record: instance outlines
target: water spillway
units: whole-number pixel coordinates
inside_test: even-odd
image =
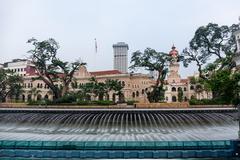
[[[6,140],[55,141],[187,141],[210,140],[223,140],[236,139],[237,135],[238,127],[236,119],[236,110],[223,109],[219,110],[152,110],[121,109],[117,110],[85,109],[87,110],[43,110],[18,109],[20,110],[9,109],[5,110],[0,110],[0,140]]]

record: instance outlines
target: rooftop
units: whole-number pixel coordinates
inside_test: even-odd
[[[105,70],[103,71],[99,71],[89,72],[90,74],[96,76],[109,75],[117,74],[121,74],[123,73],[118,70]]]

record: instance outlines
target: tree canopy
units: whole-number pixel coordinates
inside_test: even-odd
[[[18,75],[13,73],[12,71],[3,69],[4,68],[0,68],[0,102],[5,102],[7,96],[16,98],[17,100],[22,92],[23,92],[22,87],[22,77]]]
[[[234,24],[230,26],[225,25],[221,26],[213,23],[209,23],[208,25],[199,27],[196,31],[194,36],[190,42],[188,47],[183,50],[182,56],[184,56],[183,62],[186,68],[190,63],[195,62],[198,68],[199,76],[198,83],[202,84],[205,90],[211,90],[213,94],[213,99],[217,99],[226,101],[228,103],[232,103],[233,99],[237,97],[235,96],[237,88],[240,88],[236,84],[239,77],[239,73],[234,72],[233,69],[236,65],[233,59],[235,55],[237,48],[234,33],[235,31],[239,30],[239,25]]]
[[[33,45],[33,49],[32,49],[27,52],[31,54],[30,58],[35,66],[35,68],[37,72],[38,77],[35,79],[40,79],[46,84],[47,84],[52,91],[55,99],[56,99],[62,96],[68,92],[69,86],[69,85],[72,81],[73,76],[75,71],[79,69],[79,67],[87,64],[80,60],[76,60],[76,61],[71,63],[60,60],[57,56],[57,52],[59,48],[59,44],[52,38],[42,41],[38,41],[37,39],[33,38],[29,39],[27,43],[29,43]],[[58,81],[62,83],[62,85],[57,85]]]
[[[132,66],[131,64],[130,69],[134,69],[143,68],[149,71],[155,71],[158,73],[158,77],[157,78],[156,83],[153,87],[153,90],[150,92],[148,92],[148,98],[150,102],[156,102],[160,101],[164,99],[164,90],[163,88],[164,80],[167,74],[168,70],[168,66],[172,59],[167,53],[161,52],[157,52],[156,50],[149,48],[148,48],[144,50],[144,52],[137,51],[132,54],[131,60]]]

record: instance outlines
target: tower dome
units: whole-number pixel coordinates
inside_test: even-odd
[[[169,55],[173,57],[177,57],[178,55],[178,51],[177,51],[175,46],[173,44],[172,49],[169,53]]]

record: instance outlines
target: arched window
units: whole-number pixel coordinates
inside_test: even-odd
[[[22,95],[22,100],[24,103],[25,99],[25,95]]]
[[[192,84],[190,87],[190,90],[194,90],[194,86]]]
[[[41,87],[40,86],[39,82],[38,84],[37,82],[37,88]]]
[[[184,99],[185,103],[187,101],[187,97],[185,95]]]
[[[191,99],[195,99],[195,96],[193,95],[192,94]]]
[[[168,101],[168,97],[166,97],[165,100]]]
[[[178,87],[178,91],[182,90],[182,88],[180,87]]]
[[[135,98],[135,92],[133,92],[132,95],[133,98]]]
[[[122,81],[122,85],[124,88],[125,84],[125,83],[126,82]]]
[[[109,100],[109,94],[106,94],[106,100]]]
[[[42,97],[39,93],[37,96],[37,100],[41,100],[42,98]]]
[[[176,96],[172,96],[172,102],[176,102],[177,101]]]
[[[41,82],[40,87],[41,89],[43,86]]]
[[[144,89],[142,89],[142,94],[144,94]]]
[[[184,87],[184,91],[187,91],[186,87]]]
[[[47,94],[44,96],[44,99],[48,99],[49,98]]]
[[[136,97],[139,97],[139,93],[140,92],[136,91]]]
[[[176,88],[174,87],[172,87],[172,92],[176,92]]]
[[[27,100],[30,101],[32,100],[32,95],[30,93],[27,97]]]

